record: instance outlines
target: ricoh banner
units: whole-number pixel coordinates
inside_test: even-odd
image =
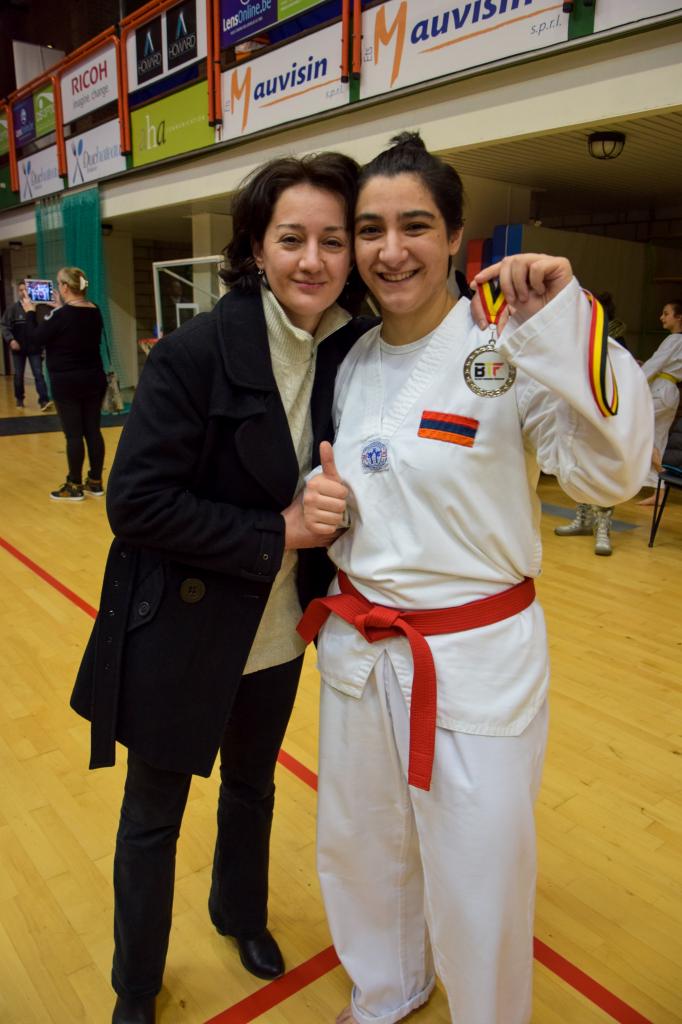
[[[622,25],[672,12],[678,12],[682,15],[682,3],[678,0],[599,0],[595,10],[594,32],[598,32]]]
[[[125,171],[127,167],[126,157],[121,154],[120,141],[120,119],[114,119],[80,135],[66,140],[67,156],[68,182],[69,187],[88,183],[103,177]]]
[[[561,43],[568,39],[568,15],[562,12],[562,2],[547,0],[474,0],[454,3],[450,0],[393,0],[363,13],[361,98],[375,96],[469,68],[481,67],[494,61]]]
[[[18,162],[20,201],[25,202],[37,199],[63,190],[64,184],[58,170],[57,146],[55,145],[48,148],[41,150]]]
[[[118,99],[118,80],[115,48],[111,44],[63,73],[60,83],[63,119],[63,124],[68,124],[78,118]]]
[[[236,66],[221,75],[222,110],[223,122],[219,135],[222,140],[236,138],[312,115],[323,113],[349,103],[349,86],[341,82],[341,25],[336,24],[295,43]]]
[[[206,57],[207,47],[206,3],[202,0],[185,0],[145,23],[127,36],[126,51],[128,70],[128,88],[131,92],[159,80],[180,69]]]

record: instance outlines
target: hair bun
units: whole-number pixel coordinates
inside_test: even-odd
[[[79,281],[79,285],[80,291],[84,291],[88,288],[89,284],[88,280],[81,274]]]
[[[404,131],[392,137],[390,141],[393,147],[401,146],[419,149],[423,151],[427,151],[423,140],[418,132]]]

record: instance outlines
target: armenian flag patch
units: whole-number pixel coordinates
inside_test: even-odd
[[[425,410],[422,415],[418,436],[456,444],[472,448],[479,424],[478,420],[447,413]]]

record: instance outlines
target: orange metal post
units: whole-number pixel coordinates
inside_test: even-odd
[[[351,0],[343,0],[342,11],[342,39],[341,43],[342,47],[341,79],[343,83],[349,81],[349,48],[350,30]]]
[[[59,75],[53,74],[51,78],[54,96],[55,116],[55,126],[58,161],[58,171],[61,176],[67,174],[67,163],[65,142],[64,137],[63,110],[61,96],[61,80]]]
[[[362,30],[362,19],[361,0],[354,0],[353,19],[352,61],[352,76],[359,79],[361,72],[361,52]]]

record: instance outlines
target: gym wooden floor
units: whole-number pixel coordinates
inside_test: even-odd
[[[590,538],[555,538],[552,527],[566,520],[544,515],[545,571],[538,588],[548,618],[553,664],[550,743],[538,809],[539,853],[534,1024],[673,1024],[682,1020],[682,500],[671,497],[654,549],[647,548],[651,511],[631,502],[617,509],[617,518],[637,528],[613,534],[614,556],[595,558]],[[102,500],[62,505],[50,501],[47,492],[65,479],[64,441],[60,432],[0,437],[2,512],[0,539],[2,631],[0,646],[0,1020],[5,1024],[109,1022],[113,998],[109,983],[112,942],[112,859],[125,760],[124,750],[115,769],[88,772],[88,727],[67,706],[73,678],[91,626],[110,536]],[[164,988],[158,1002],[161,1024],[248,1024],[314,1024],[331,1021],[348,1000],[349,981],[332,952],[314,869],[317,673],[310,657],[278,771],[278,800],[272,846],[270,921],[291,973],[269,986],[242,971],[233,947],[210,927],[206,910],[214,829],[216,779],[194,781],[179,847],[174,922]],[[412,1018],[416,1024],[447,1024],[445,996],[440,992]],[[31,387],[25,412],[15,412],[9,378],[0,378],[0,417],[38,413]],[[544,482],[542,500],[569,508],[570,502],[553,482]],[[120,429],[105,430],[109,465]]]

